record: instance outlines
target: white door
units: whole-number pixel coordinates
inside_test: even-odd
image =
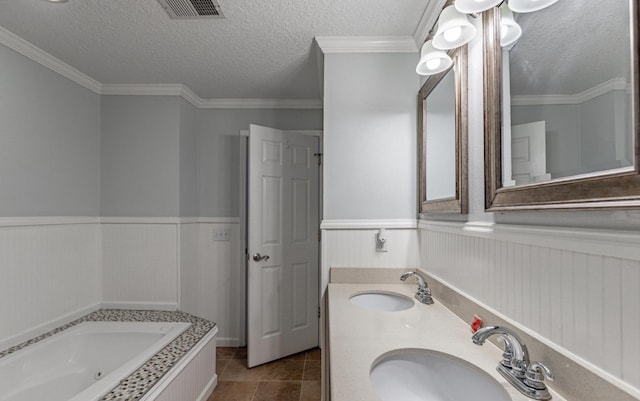
[[[314,153],[318,153],[318,137],[284,133],[278,130],[251,124],[249,133],[248,252],[248,367],[261,364],[318,346],[318,239],[319,226],[318,203],[319,166]]]
[[[546,162],[546,136],[545,121],[538,121],[538,122],[516,125],[512,126],[511,135],[512,178],[516,181],[516,185],[527,184],[533,182],[549,181],[552,177],[547,173]]]

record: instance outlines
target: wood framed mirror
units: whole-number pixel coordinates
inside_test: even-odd
[[[467,100],[467,45],[448,52],[454,63],[450,69],[428,77],[418,93],[419,176],[419,213],[468,213],[467,164],[468,155]]]
[[[515,19],[522,28],[522,37],[512,46],[501,48],[501,12],[498,6],[483,13],[484,41],[485,207],[487,211],[621,208],[640,207],[639,37],[639,0],[621,0],[614,2],[582,2],[560,1],[546,9],[535,12],[515,15]]]

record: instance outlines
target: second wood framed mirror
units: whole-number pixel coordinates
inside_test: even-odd
[[[621,0],[613,2],[583,2],[561,1],[539,11],[514,15],[521,29],[521,37],[513,44],[501,46],[506,3],[483,13],[484,39],[485,177],[485,209],[489,211],[622,208],[640,207],[640,157],[639,54],[639,0]]]
[[[418,93],[419,119],[418,125],[419,151],[419,213],[468,213],[467,164],[468,155],[467,100],[467,47],[464,46],[448,52],[454,63],[449,70],[428,77]]]

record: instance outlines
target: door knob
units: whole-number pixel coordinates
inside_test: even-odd
[[[264,255],[264,256],[259,253],[255,253],[253,256],[253,260],[257,262],[261,261],[265,261],[269,260],[269,256],[268,255]]]

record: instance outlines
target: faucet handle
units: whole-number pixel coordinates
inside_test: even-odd
[[[513,345],[511,341],[507,335],[500,335],[496,338],[504,344],[504,350],[502,356],[503,358],[501,362],[501,365],[508,369],[512,369],[513,349]]]
[[[531,362],[527,368],[525,375],[525,384],[533,388],[538,390],[542,390],[546,388],[544,381],[544,375],[548,379],[552,381],[554,380],[554,376],[550,369],[544,364],[540,362]]]

